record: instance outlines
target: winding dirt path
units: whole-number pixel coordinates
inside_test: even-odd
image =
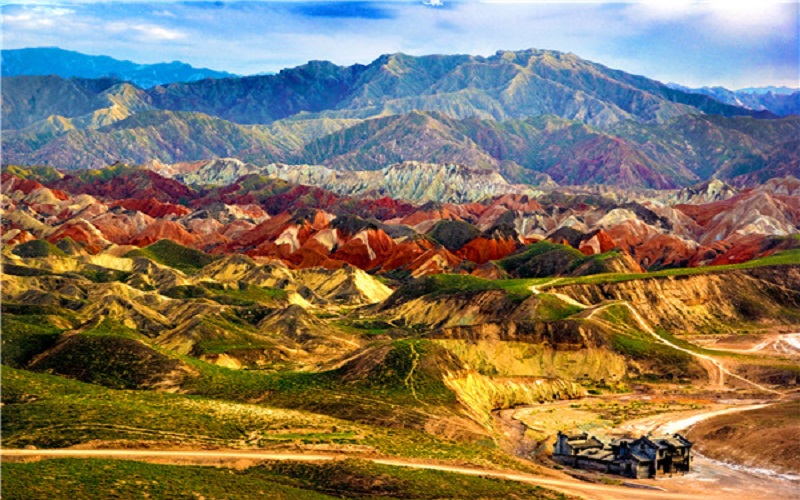
[[[719,361],[714,357],[681,347],[666,339],[659,335],[632,305],[626,301],[621,300],[607,303],[593,310],[587,315],[585,319],[593,319],[596,314],[614,305],[620,305],[627,308],[641,328],[659,342],[679,351],[686,353],[698,359],[705,367],[713,367],[709,374],[713,371],[717,372],[716,377],[712,376],[712,382],[714,382],[720,387],[725,387],[725,377],[727,376],[743,382],[765,392],[778,395],[783,395],[783,393],[752,381],[730,371]]]
[[[387,459],[330,454],[292,454],[245,451],[228,451],[216,450],[210,451],[99,449],[92,450],[68,449],[28,450],[14,449],[2,449],[0,453],[1,458],[19,457],[36,458],[87,458],[152,461],[185,465],[194,462],[201,465],[209,465],[209,460],[218,464],[233,463],[244,460],[263,460],[317,462],[333,461],[348,458],[359,458],[383,465],[441,471],[467,475],[497,478],[546,487],[565,493],[575,495],[594,500],[618,499],[623,500],[655,499],[662,500],[687,500],[698,498],[692,494],[685,494],[674,491],[662,491],[582,482],[575,479],[562,479],[545,477],[524,473],[421,462],[399,459]],[[725,496],[704,495],[708,498],[730,498]]]
[[[659,341],[675,349],[711,363],[717,367],[720,373],[720,385],[724,385],[724,376],[726,375],[746,383],[762,391],[778,395],[782,395],[783,393],[749,380],[730,371],[720,362],[711,356],[695,352],[689,349],[683,348],[658,335],[633,306],[627,302],[621,302],[622,305],[626,306],[643,329]]]
[[[742,348],[722,347],[715,344],[710,346],[711,349],[722,351],[740,353],[757,353],[781,355],[800,355],[800,333],[788,333],[784,334],[775,334],[749,348]]]
[[[529,288],[533,295],[538,295],[544,293],[552,295],[569,304],[577,307],[582,309],[586,309],[592,306],[580,302],[567,295],[560,293],[552,291],[543,292],[539,289],[540,287],[552,285],[560,280],[560,278],[559,278],[537,285],[531,285]]]

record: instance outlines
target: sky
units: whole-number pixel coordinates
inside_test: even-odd
[[[338,64],[368,63],[382,54],[401,52],[413,55],[463,53],[488,56],[499,50],[548,49],[570,52],[611,67],[663,81],[695,87],[722,86],[732,89],[756,86],[800,86],[800,0],[782,2],[722,0],[695,1],[669,0],[621,3],[607,3],[577,0],[556,3],[539,0],[362,0],[280,1],[158,1],[145,3],[137,1],[47,0],[12,3],[2,0],[3,49],[54,46],[95,55],[105,55],[147,64],[180,60],[198,66],[244,74],[275,72],[313,60],[328,60]]]

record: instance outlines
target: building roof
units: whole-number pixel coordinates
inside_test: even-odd
[[[574,449],[578,450],[592,448],[601,448],[605,445],[602,442],[594,438],[591,438],[587,440],[573,441],[569,441],[569,445]]]
[[[663,438],[656,440],[658,442],[674,448],[683,448],[689,446],[683,442],[685,441],[672,437],[666,437],[668,438]]]
[[[693,443],[680,434],[676,433],[677,434],[674,434],[673,438],[680,441],[686,446],[691,446]]]
[[[611,450],[597,449],[588,449],[582,451],[577,454],[579,457],[588,458],[595,460],[606,461],[612,461],[616,458],[614,454]]]
[[[631,450],[630,452],[630,456],[634,459],[640,462],[652,462],[652,459],[648,456],[639,451],[635,450]]]
[[[665,449],[668,447],[667,444],[663,443],[663,439],[655,439],[648,436],[642,436],[638,441],[649,445],[654,448],[661,450],[661,449]]]
[[[569,444],[573,450],[583,450],[589,448],[600,448],[604,447],[602,442],[594,440],[596,441],[576,441]]]

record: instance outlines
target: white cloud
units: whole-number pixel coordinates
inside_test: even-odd
[[[727,2],[715,1],[709,3],[705,6],[709,15],[714,22],[725,29],[736,31],[746,31],[757,29],[764,33],[768,33],[775,28],[783,27],[791,23],[797,23],[797,4],[770,2],[754,2],[732,1]]]
[[[173,12],[165,9],[163,10],[158,10],[153,12],[154,16],[164,17],[175,18],[178,16]]]
[[[139,40],[146,41],[168,41],[181,39],[186,37],[186,34],[180,30],[168,28],[154,24],[122,21],[106,22],[105,29],[108,33],[118,35],[124,36],[128,35]]]
[[[14,13],[2,15],[2,20],[4,25],[14,29],[21,29],[26,30],[51,28],[64,21],[63,18],[75,14],[75,10],[59,7],[37,6],[26,7]]]
[[[632,22],[655,23],[682,22],[693,21],[702,23],[708,27],[729,34],[741,33],[754,34],[771,34],[777,29],[783,29],[797,22],[797,3],[770,0],[755,2],[751,0],[712,0],[698,1],[686,0],[658,1],[652,0],[630,4],[625,10],[626,15]]]
[[[138,32],[142,36],[154,40],[178,40],[186,37],[185,33],[181,31],[150,24],[137,24],[132,26],[132,29]]]

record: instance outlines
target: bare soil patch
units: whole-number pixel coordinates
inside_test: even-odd
[[[696,443],[696,448],[705,455],[718,460],[743,464],[752,467],[772,469],[778,472],[795,474],[800,473],[800,400],[771,405],[759,409],[724,415],[720,415],[698,423],[689,430],[688,438]]]

